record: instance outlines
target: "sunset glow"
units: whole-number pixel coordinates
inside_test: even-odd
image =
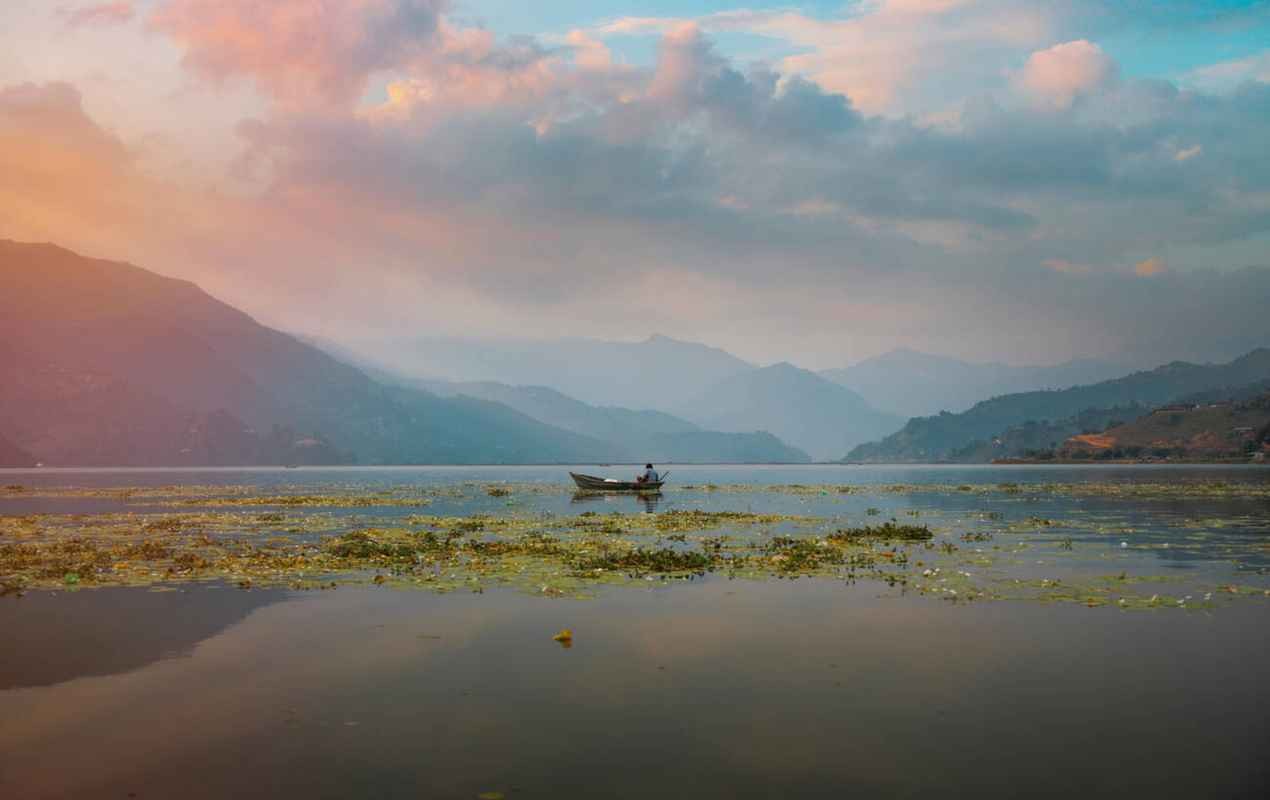
[[[796,357],[810,367],[838,366],[900,345],[972,358],[1044,363],[1079,356],[1227,356],[1234,350],[1218,343],[1266,335],[1270,217],[1270,88],[1262,65],[1270,23],[1261,4],[1169,2],[1161,13],[1137,14],[1120,4],[875,0],[766,9],[705,2],[546,7],[537,23],[503,0],[147,0],[56,4],[19,0],[0,9],[5,46],[0,65],[0,238],[61,244],[192,280],[272,325],[349,341],[390,341],[413,335],[640,338],[654,331],[725,345],[760,362]],[[996,331],[1018,318],[1031,323],[1003,338]],[[1180,316],[1196,323],[1184,336],[1172,321]]]

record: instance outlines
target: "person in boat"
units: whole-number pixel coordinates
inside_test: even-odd
[[[637,476],[636,481],[638,483],[656,483],[659,479],[658,474],[651,463],[645,464],[645,470],[642,475]]]

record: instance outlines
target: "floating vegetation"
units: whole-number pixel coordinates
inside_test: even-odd
[[[250,486],[246,485],[182,485],[99,487],[54,487],[13,484],[0,487],[0,500],[65,499],[75,498],[113,500],[136,505],[328,507],[421,506],[436,498],[469,499],[482,497],[543,496],[571,494],[574,490],[562,482],[464,482],[431,485],[368,486],[355,484]],[[1149,499],[1270,499],[1270,481],[1202,481],[1198,480],[1141,482],[1125,481],[1058,482],[1005,482],[978,484],[956,483],[824,484],[672,484],[662,488],[665,495],[704,493],[760,495],[769,494],[830,497],[951,495],[996,496],[1013,501],[1051,497],[1097,497]]]
[[[1239,514],[1221,518],[1212,506],[1156,505],[1148,525],[1141,520],[1148,503],[1117,505],[1031,502],[1045,495],[1125,491],[1127,499],[1177,498],[1179,492],[1231,499],[1263,497],[1259,484],[1082,484],[898,484],[862,486],[784,484],[743,490],[791,495],[778,508],[820,509],[821,515],[693,508],[689,492],[732,492],[731,486],[685,487],[657,513],[543,513],[554,504],[517,502],[527,494],[567,494],[551,484],[469,482],[435,487],[260,487],[208,486],[66,490],[8,486],[0,494],[0,597],[35,589],[82,590],[98,586],[160,586],[200,580],[247,588],[327,589],[347,583],[448,592],[505,587],[547,597],[582,597],[609,586],[657,586],[697,579],[873,581],[886,590],[916,593],[958,603],[992,599],[1064,602],[1123,608],[1208,608],[1238,600],[1267,599],[1268,586],[1249,585],[1270,574],[1270,540],[1249,534],[1270,530],[1262,505],[1231,505]],[[1160,588],[1159,580],[1139,575],[1144,558],[1174,564],[1199,557],[1231,565],[1220,583]],[[32,514],[8,511],[42,507],[25,501],[37,496],[110,498],[125,503],[122,511],[87,514]],[[868,495],[943,493],[948,497],[908,510],[883,501],[866,507]],[[906,520],[848,524],[848,515],[881,516],[881,506]],[[745,498],[698,497],[699,504],[747,507]],[[463,500],[434,505],[451,513],[431,513],[436,498]]]
[[[238,506],[315,507],[385,507],[389,506],[412,507],[424,507],[431,503],[431,499],[420,497],[402,497],[384,493],[367,495],[281,495],[194,499],[184,500],[179,505],[215,507]]]
[[[832,534],[827,538],[837,541],[857,541],[870,539],[885,541],[924,541],[932,539],[934,535],[928,526],[898,524],[894,519],[880,525],[841,529]]]
[[[1109,497],[1155,499],[1208,498],[1232,499],[1245,498],[1270,498],[1270,481],[1186,481],[1170,482],[1090,481],[1065,483],[1031,483],[1009,482],[976,485],[935,483],[877,484],[779,484],[771,485],[737,484],[696,486],[687,484],[678,488],[682,491],[705,491],[723,493],[756,494],[824,495],[832,493],[854,495],[941,495],[972,494],[978,496],[997,494],[1010,498],[1055,496],[1062,497]],[[662,491],[674,492],[674,487],[668,487]]]

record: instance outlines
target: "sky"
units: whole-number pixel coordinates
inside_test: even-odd
[[[1095,356],[1142,362],[1222,358],[1270,339],[1270,2],[874,0],[769,5],[711,0],[519,0],[8,0],[0,6],[0,238],[52,242],[190,280],[270,325],[338,341],[391,343],[425,337],[642,339],[653,332],[710,344],[763,364],[786,359],[811,368],[839,367],[900,346],[969,359],[1032,364]]]

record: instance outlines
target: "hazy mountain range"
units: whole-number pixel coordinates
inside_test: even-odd
[[[708,430],[739,434],[766,433],[804,452],[783,460],[834,460],[853,445],[892,433],[903,424],[905,418],[876,410],[855,392],[811,372],[786,363],[759,368],[717,349],[656,335],[636,343],[576,340],[536,343],[510,343],[509,348],[524,358],[506,365],[503,353],[494,354],[492,343],[460,343],[432,340],[444,357],[427,361],[431,364],[451,363],[457,352],[468,353],[483,367],[466,367],[468,373],[507,367],[503,380],[461,381],[403,377],[400,371],[333,344],[330,349],[360,363],[383,381],[404,381],[440,394],[464,394],[503,403],[541,421],[581,433],[660,452],[673,443],[663,438],[668,434]],[[640,411],[613,405],[590,405],[570,396],[569,386],[592,397],[644,397],[649,404]],[[559,381],[554,385],[512,385],[516,375]],[[574,356],[599,374],[592,380],[570,368]],[[726,453],[751,444],[741,439],[716,439]],[[540,376],[526,364],[547,365]],[[628,372],[633,364],[640,365],[638,374]],[[663,437],[654,446],[649,434]],[[698,432],[698,447],[708,440]]]
[[[720,381],[683,403],[678,410],[685,416],[707,427],[726,431],[765,430],[806,451],[816,460],[834,460],[854,445],[877,438],[898,429],[904,422],[904,418],[878,411],[853,391],[788,363],[745,371]]]
[[[1130,371],[1125,365],[1091,359],[1075,360],[1052,366],[1014,366],[998,363],[975,363],[903,349],[898,349],[845,368],[822,371],[821,375],[856,392],[874,407],[906,417],[926,416],[944,411],[957,412],[967,410],[976,403],[1000,395],[1043,389],[1060,389],[1121,377]]]
[[[281,463],[551,463],[645,459],[623,444],[544,423],[505,404],[461,394],[444,397],[418,389],[385,385],[311,345],[260,324],[193,285],[125,264],[85,258],[57,246],[0,242],[0,435],[13,445],[15,459],[34,458],[53,465],[153,465]],[[664,453],[685,460],[805,461],[806,457],[770,436],[735,437],[686,426],[654,432]]]
[[[397,374],[465,383],[495,382],[516,386],[546,386],[590,405],[628,408],[669,410],[721,380],[752,369],[756,366],[717,348],[654,334],[641,342],[616,342],[575,338],[538,341],[499,340],[491,341],[440,338],[362,342],[339,346],[342,353],[355,354],[360,361]]]
[[[762,368],[714,347],[654,335],[642,341],[621,342],[575,339],[532,341],[437,338],[353,343],[352,347],[323,340],[319,345],[381,375],[406,376],[434,389],[450,383],[464,384],[473,395],[498,400],[488,392],[495,385],[546,388],[596,407],[662,411],[705,428],[736,432],[768,431],[820,460],[836,459],[853,446],[897,431],[907,418],[947,410],[960,411],[988,398],[1011,392],[1073,386],[1123,375],[1129,370],[1108,361],[1080,360],[1058,365],[1033,367],[975,363],[900,349],[847,367],[814,373],[787,363]],[[541,420],[560,425],[571,416],[547,418],[505,396],[499,400]]]
[[[1158,369],[1066,389],[986,395],[1017,386],[1063,386],[1117,371],[1112,363],[1079,360],[1052,367],[1011,367],[898,351],[821,375],[787,363],[758,367],[717,348],[656,335],[637,343],[578,340],[508,343],[423,339],[391,345],[312,343],[264,326],[185,281],[169,279],[130,265],[85,258],[56,246],[0,242],[0,463],[129,465],[294,463],[581,463],[601,461],[791,462],[840,459],[888,461],[940,460],[954,457],[1028,422],[1062,423],[1016,435],[1018,442],[1059,434],[1117,407],[1146,408],[1193,393],[1229,391],[1270,376],[1262,350],[1227,365],[1172,364]],[[899,411],[966,406],[968,411],[909,419]]]
[[[570,461],[619,456],[619,447],[539,423],[504,406],[467,398],[446,398],[384,387],[319,350],[260,324],[187,282],[166,278],[130,265],[84,258],[55,246],[0,243],[0,433],[48,464],[166,464],[201,463],[191,440],[238,427],[230,442],[203,444],[214,452],[242,448],[246,438],[268,439],[280,425],[281,440],[291,439],[296,452],[259,454],[268,463],[297,460],[316,447],[338,462],[348,453],[367,463],[416,463]]]
[[[788,445],[768,432],[727,431],[711,430],[664,412],[649,410],[639,411],[609,406],[592,406],[544,386],[513,386],[496,382],[455,382],[418,380],[411,383],[442,396],[469,396],[503,404],[541,422],[598,439],[619,444],[627,453],[640,454],[644,460],[665,461],[746,462],[750,461],[798,463],[811,460],[806,452]],[[393,381],[391,376],[385,375],[382,380]]]
[[[1198,394],[1242,396],[1250,384],[1259,384],[1270,377],[1270,348],[1260,348],[1226,364],[1198,364],[1175,362],[1120,378],[1064,390],[1017,393],[980,402],[964,413],[912,418],[902,429],[880,441],[855,447],[846,458],[853,461],[936,461],[950,459],[955,452],[1002,435],[1010,428],[1028,423],[1062,420],[1075,417],[1091,409],[1113,409],[1117,407],[1154,407]]]

